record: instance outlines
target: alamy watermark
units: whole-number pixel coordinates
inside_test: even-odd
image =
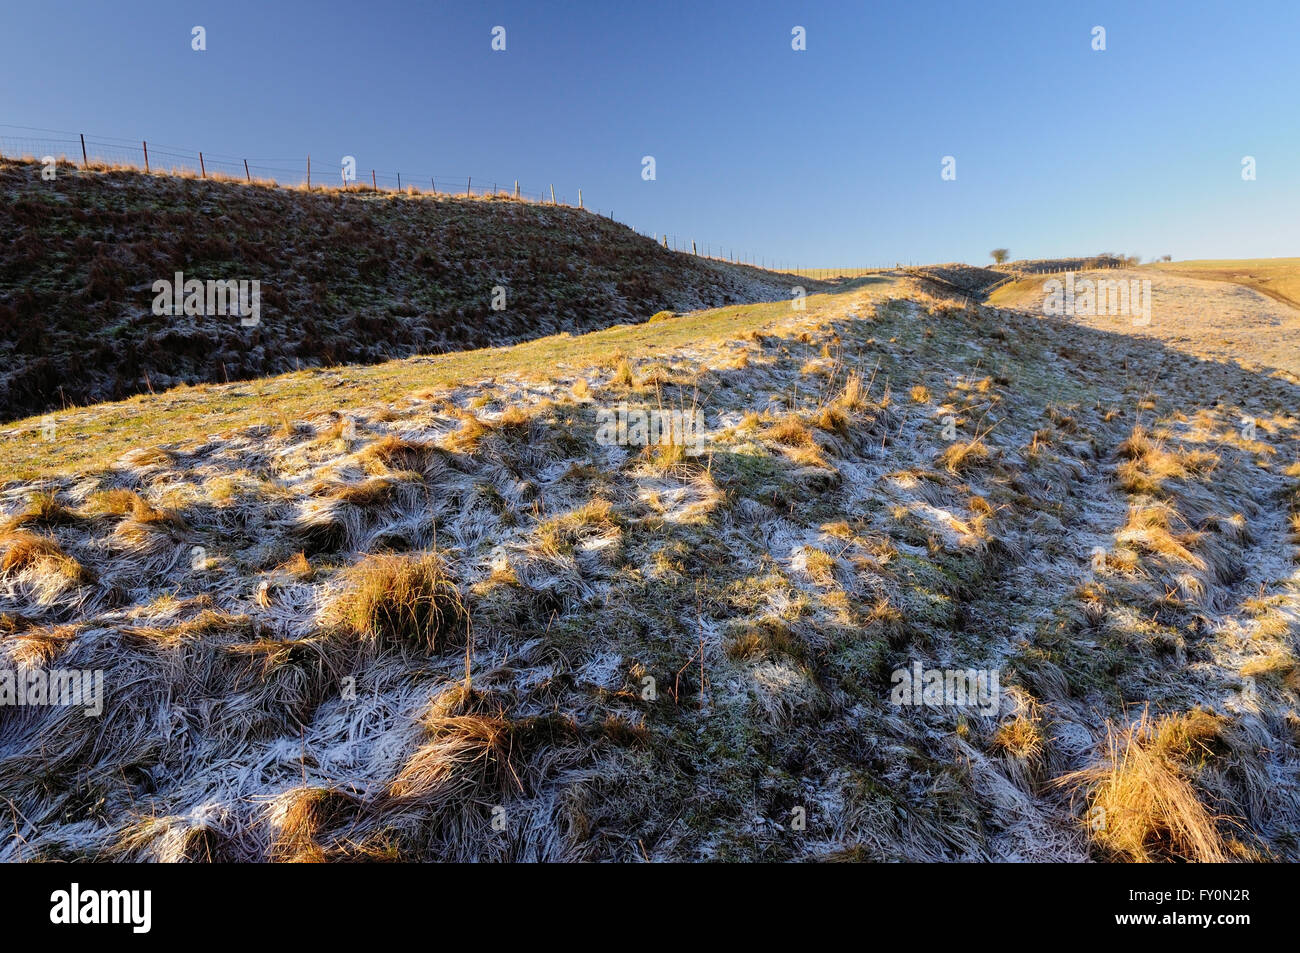
[[[260,280],[215,280],[185,279],[183,272],[177,271],[173,280],[159,279],[153,283],[152,290],[155,295],[152,306],[153,315],[170,316],[186,315],[202,317],[237,316],[241,318],[241,326],[254,327],[260,324]]]
[[[1065,279],[1052,278],[1045,282],[1043,288],[1044,293],[1043,312],[1050,317],[1116,315],[1133,316],[1133,325],[1148,325],[1151,319],[1151,279],[1076,279],[1074,272],[1066,272]]]
[[[997,714],[1000,699],[999,674],[997,669],[925,669],[919,661],[913,661],[911,668],[896,669],[891,674],[892,689],[890,699],[893,704],[903,706],[950,707],[976,707],[983,716]]]
[[[602,446],[648,446],[653,444],[680,445],[699,450],[703,447],[705,422],[703,410],[697,407],[692,409],[646,409],[630,407],[626,402],[620,402],[616,407],[597,410],[597,427],[596,442]]]
[[[152,894],[150,890],[134,890],[83,889],[74,881],[67,890],[56,890],[50,896],[51,908],[49,916],[51,923],[57,925],[129,925],[136,934],[150,933]]]
[[[103,670],[52,669],[33,668],[23,672],[0,670],[0,706],[31,707],[35,706],[82,707],[84,715],[97,717],[103,713]]]

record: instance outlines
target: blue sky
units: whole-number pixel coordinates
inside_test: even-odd
[[[960,260],[983,262],[997,245],[1022,258],[1113,251],[1180,258],[1300,255],[1300,69],[1295,68],[1300,5],[1293,0],[1232,3],[1161,2],[643,3],[621,2],[510,3],[284,2],[69,2],[7,3],[0,29],[0,123],[136,139],[269,161],[307,155],[334,180],[341,156],[418,181],[432,173],[556,190],[644,230],[805,266]],[[192,26],[207,28],[207,51],[191,50]],[[495,25],[506,26],[507,51],[489,49]],[[1256,157],[1257,181],[1242,181],[1241,160]],[[1091,50],[1093,26],[1106,27],[1106,51]],[[807,50],[791,50],[791,28],[807,30]],[[641,179],[643,155],[656,158],[657,180]],[[940,179],[944,155],[956,157],[956,180]]]

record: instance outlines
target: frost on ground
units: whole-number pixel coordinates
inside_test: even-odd
[[[0,860],[172,860],[876,860],[1291,859],[1300,857],[1296,532],[1300,532],[1300,444],[1294,384],[1228,364],[1199,361],[1153,340],[968,304],[919,279],[857,283],[744,333],[652,355],[614,353],[541,382],[521,375],[426,389],[413,371],[409,398],[131,451],[98,470],[4,485],[0,498],[0,665],[21,675],[38,668],[104,671],[103,716],[60,707],[0,707]],[[598,444],[597,411],[620,405],[704,409],[702,450]],[[893,673],[914,666],[997,672],[996,709],[892,703]]]

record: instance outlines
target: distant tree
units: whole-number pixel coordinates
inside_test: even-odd
[[[1172,257],[1170,254],[1166,254],[1161,257],[1162,261],[1168,262],[1172,261]]]
[[[997,264],[1003,264],[1009,257],[1009,250],[1005,248],[996,248],[989,253]]]

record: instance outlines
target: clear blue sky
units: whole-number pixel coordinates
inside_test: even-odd
[[[483,3],[311,2],[84,2],[10,0],[0,21],[0,122],[156,142],[266,160],[311,154],[336,179],[339,156],[355,154],[362,169],[472,176],[540,191],[549,184],[636,227],[808,266],[959,260],[982,262],[996,245],[1022,258],[1113,251],[1184,258],[1300,255],[1299,3],[1293,0],[1242,3],[1154,2],[647,2]],[[190,50],[193,25],[207,28],[207,52]],[[641,156],[657,158],[657,181],[641,180]],[[490,30],[506,26],[507,52],[492,52]],[[1092,26],[1107,28],[1107,51],[1090,49]],[[1242,182],[1241,158],[1256,157],[1258,180]],[[957,159],[956,181],[939,177],[944,154]],[[807,51],[790,49],[795,24],[807,29]]]

